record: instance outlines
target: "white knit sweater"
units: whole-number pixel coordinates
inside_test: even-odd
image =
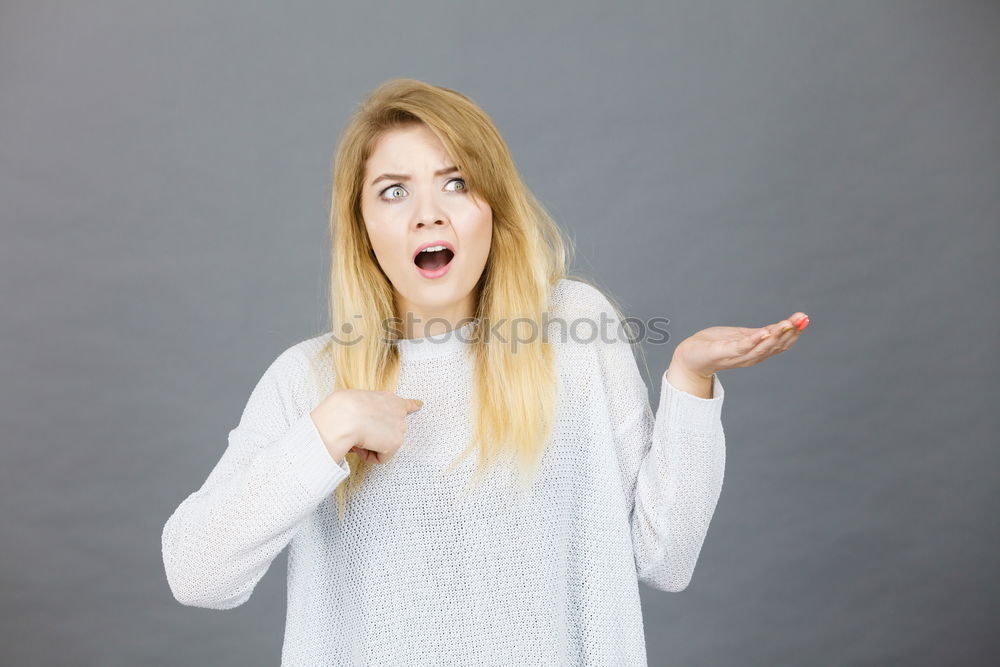
[[[237,427],[229,432],[227,448],[201,488],[187,497],[167,520],[162,532],[162,552],[169,588],[181,604],[225,610],[245,603],[275,557],[288,545],[288,594],[282,665],[616,665],[647,664],[638,580],[662,591],[681,591],[689,584],[722,488],[726,444],[721,421],[723,386],[713,375],[712,399],[701,398],[672,387],[664,372],[656,417],[624,330],[605,326],[608,339],[586,342],[602,320],[618,323],[610,304],[601,292],[582,282],[564,278],[553,289],[550,315],[569,323],[585,318],[568,336],[549,335],[556,349],[561,384],[557,418],[535,486],[525,496],[514,493],[515,472],[504,466],[470,494],[460,493],[475,464],[475,453],[449,475],[443,472],[471,436],[471,359],[466,338],[474,322],[447,334],[400,341],[401,375],[396,394],[424,400],[423,408],[409,415],[405,442],[389,462],[372,465],[359,495],[348,500],[343,523],[338,519],[335,489],[351,472],[346,461],[338,464],[327,451],[309,413],[332,389],[333,376],[316,355],[331,333],[296,343],[278,356],[254,388]]]

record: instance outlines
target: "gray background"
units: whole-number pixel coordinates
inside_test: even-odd
[[[3,226],[0,248],[2,412],[0,460],[0,663],[23,665],[277,665],[285,615],[285,555],[279,556],[249,602],[229,613],[184,607],[170,595],[160,557],[160,533],[167,516],[207,477],[263,368],[287,346],[323,331],[326,322],[327,210],[335,138],[363,94],[389,77],[410,76],[461,90],[485,108],[503,133],[527,182],[578,244],[577,268],[609,289],[635,318],[669,317],[672,342],[644,349],[654,378],[665,369],[676,341],[712,324],[759,326],[803,310],[813,321],[796,347],[755,367],[723,371],[728,456],[725,486],[692,583],[681,595],[642,588],[651,665],[972,665],[996,662],[998,609],[997,371],[1000,202],[1000,7],[992,2],[462,3],[21,2],[0,9],[0,186]]]

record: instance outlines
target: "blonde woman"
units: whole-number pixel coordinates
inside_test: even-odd
[[[167,580],[176,599],[186,605],[225,610],[245,603],[275,557],[288,545],[288,608],[282,665],[646,665],[638,581],[667,592],[688,587],[722,488],[725,459],[720,370],[753,365],[792,346],[809,320],[801,313],[762,328],[712,326],[678,343],[664,376],[655,416],[619,308],[594,284],[565,274],[570,253],[558,227],[523,183],[504,141],[487,115],[465,95],[412,79],[394,79],[369,94],[340,138],[334,169],[330,220],[332,243],[329,332],[290,346],[265,370],[206,483],[182,502],[163,527],[162,548]]]

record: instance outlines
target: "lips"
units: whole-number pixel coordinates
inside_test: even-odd
[[[423,243],[414,251],[411,259],[415,262],[418,256],[425,248],[438,245],[442,245],[452,252],[453,257],[456,251],[450,242],[443,240],[437,240]]]
[[[441,278],[447,274],[455,256],[454,248],[449,242],[441,240],[422,244],[418,249],[413,258],[414,266],[421,276],[428,279]],[[443,250],[431,252],[422,252],[426,247],[443,246]]]
[[[419,253],[414,261],[414,263],[419,269],[432,272],[437,271],[449,265],[454,257],[454,253],[451,250],[445,249],[440,251],[424,252]]]

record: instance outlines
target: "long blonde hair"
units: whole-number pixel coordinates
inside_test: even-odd
[[[565,277],[574,247],[521,179],[506,143],[487,114],[469,98],[454,90],[407,78],[396,78],[381,84],[364,99],[340,136],[335,158],[329,223],[331,236],[330,319],[332,332],[350,332],[349,338],[360,341],[350,345],[330,341],[324,351],[332,362],[336,389],[396,390],[401,362],[397,350],[384,328],[386,322],[402,316],[396,312],[393,286],[376,260],[361,213],[360,200],[366,164],[378,139],[386,131],[413,123],[423,123],[438,137],[472,193],[486,201],[494,213],[492,243],[482,276],[476,285],[476,321],[486,322],[508,342],[518,335],[516,353],[507,345],[488,340],[478,325],[469,343],[475,367],[473,390],[475,424],[472,439],[451,467],[479,448],[474,477],[475,484],[502,455],[518,462],[523,484],[534,481],[542,451],[551,434],[557,398],[558,380],[554,352],[545,335],[532,336],[528,343],[517,329],[517,321],[542,322],[543,312],[548,310],[550,290]],[[352,474],[336,491],[341,517],[347,496],[355,494],[365,477],[368,465],[353,451],[347,455]]]

